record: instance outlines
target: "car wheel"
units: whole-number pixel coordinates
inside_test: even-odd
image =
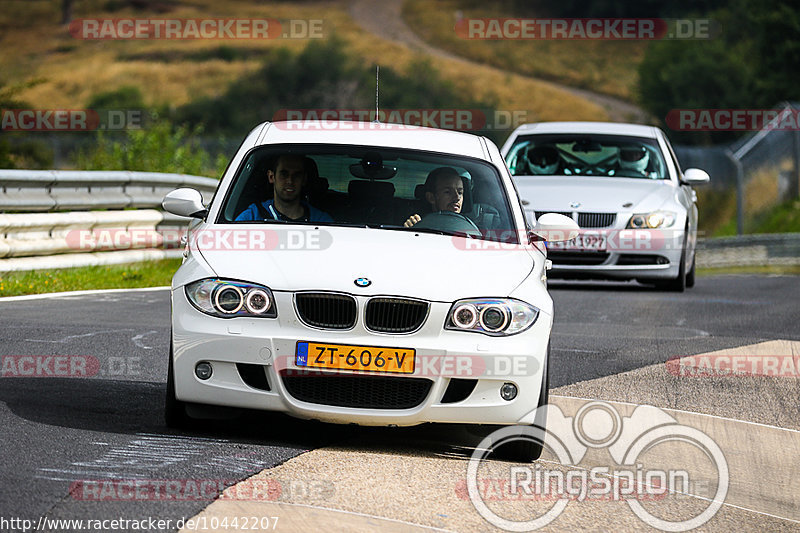
[[[168,427],[178,429],[190,426],[192,419],[187,415],[185,402],[178,400],[175,395],[173,356],[172,342],[170,342],[167,385],[164,414],[165,422]]]
[[[526,439],[520,439],[498,447],[492,454],[497,458],[516,462],[527,463],[532,462],[540,458],[543,450],[543,442]],[[543,376],[543,380],[537,407],[540,408],[548,404],[549,398],[549,370],[550,348],[548,344],[547,354]],[[540,409],[537,413],[533,426],[539,427],[545,429],[546,427],[547,409]]]
[[[691,288],[695,286],[696,268],[696,252],[692,259],[692,265],[686,277],[686,287]]]

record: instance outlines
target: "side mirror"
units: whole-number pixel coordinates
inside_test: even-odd
[[[552,242],[568,241],[577,237],[579,233],[579,226],[574,220],[564,215],[555,213],[547,213],[537,218],[536,224],[533,228],[532,232],[547,241]]]
[[[695,168],[690,168],[685,170],[683,174],[682,183],[691,185],[695,185],[709,182],[710,178],[709,174],[705,171],[701,169]]]
[[[203,204],[202,195],[197,190],[190,188],[178,188],[166,194],[162,202],[162,206],[165,211],[176,215],[203,219],[208,212]]]

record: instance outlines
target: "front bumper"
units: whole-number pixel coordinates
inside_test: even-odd
[[[638,279],[667,280],[677,278],[685,240],[685,232],[681,230],[669,230],[660,232],[652,230],[617,229],[581,229],[586,233],[598,232],[608,236],[608,246],[603,251],[577,251],[550,249],[547,254],[553,265],[548,275],[551,278],[606,279]]]
[[[177,399],[187,402],[283,412],[299,418],[366,425],[413,425],[428,422],[484,424],[531,424],[540,395],[552,317],[542,312],[531,328],[522,333],[507,337],[491,337],[477,333],[443,330],[449,303],[431,302],[428,318],[420,329],[414,333],[393,335],[367,331],[360,318],[352,329],[345,331],[315,329],[302,323],[296,316],[290,292],[274,291],[278,315],[276,319],[238,317],[225,320],[206,315],[191,306],[181,286],[172,292],[172,319],[175,392]],[[284,381],[284,374],[303,375],[308,369],[295,365],[295,349],[298,341],[415,349],[417,361],[413,374],[394,375],[380,374],[393,380],[412,378],[431,381],[423,400],[413,407],[396,409],[338,406],[301,400],[291,394]],[[265,370],[267,387],[256,388],[245,382],[237,363],[257,366]],[[474,388],[468,396],[453,403],[442,401],[454,380],[475,380]],[[375,372],[325,371],[308,378],[375,376]],[[201,380],[195,376],[195,365],[203,361],[211,363],[214,372],[209,380]],[[511,402],[501,399],[499,388],[509,381],[518,387],[518,395]],[[366,299],[356,296],[361,318]]]

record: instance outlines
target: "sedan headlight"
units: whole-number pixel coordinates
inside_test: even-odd
[[[676,217],[676,213],[667,211],[655,211],[650,213],[636,214],[632,215],[626,227],[629,229],[645,229],[666,228],[671,226],[675,223]]]
[[[204,279],[185,285],[185,292],[190,302],[199,310],[204,313],[221,318],[244,317],[255,317],[276,318],[277,312],[273,296],[269,288],[259,285],[235,281],[212,279]]]
[[[539,314],[539,309],[521,301],[512,299],[497,299],[481,298],[479,299],[466,299],[455,302],[448,313],[445,329],[477,332],[493,336],[501,336],[512,335],[524,331],[533,325]]]

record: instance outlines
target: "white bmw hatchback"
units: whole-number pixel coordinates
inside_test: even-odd
[[[541,235],[574,237],[577,225],[560,215],[540,218],[537,227],[528,227],[510,176],[497,147],[483,136],[385,123],[262,123],[247,136],[225,173],[209,206],[203,206],[199,192],[181,188],[166,195],[163,208],[175,214],[193,217],[183,263],[172,280],[172,327],[166,411],[168,425],[182,425],[192,416],[203,417],[207,405],[279,411],[299,418],[366,425],[414,425],[426,422],[511,425],[543,423],[533,412],[547,401],[548,348],[554,309],[546,288],[546,270]],[[537,457],[541,448],[532,443],[520,452],[526,460]]]
[[[535,217],[552,211],[573,218],[582,229],[575,240],[550,245],[549,257],[553,264],[552,277],[631,279],[676,291],[693,286],[695,278],[695,256],[698,214],[695,192],[690,187],[710,181],[708,174],[699,168],[682,171],[669,141],[660,129],[643,125],[595,122],[552,122],[521,125],[509,136],[502,150],[529,216]]]

